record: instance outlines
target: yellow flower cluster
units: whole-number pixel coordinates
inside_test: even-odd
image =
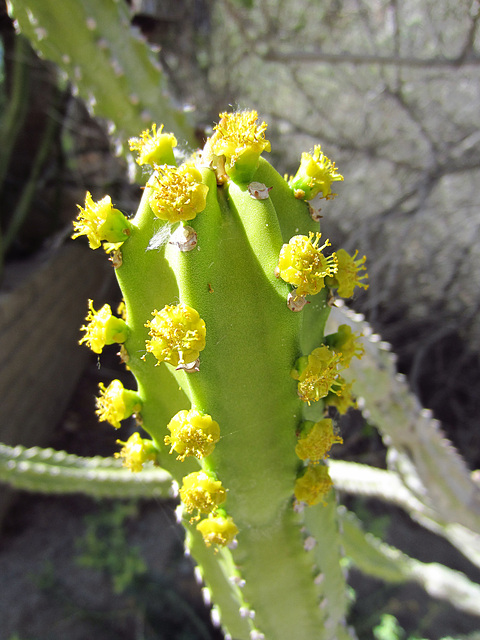
[[[124,388],[121,380],[113,380],[106,388],[103,383],[99,383],[100,394],[96,401],[96,413],[100,421],[107,421],[117,429],[121,426],[120,422],[128,417],[141,411],[142,406],[142,402],[139,396],[136,392]]]
[[[163,124],[157,129],[157,125],[153,123],[151,131],[148,129],[141,133],[139,138],[133,138],[129,139],[129,146],[130,150],[138,152],[138,157],[136,161],[139,165],[143,165],[147,164],[151,166],[164,164],[171,165],[175,165],[175,159],[173,153],[173,148],[177,146],[177,141],[174,135],[170,133],[162,133],[163,129]]]
[[[298,457],[302,460],[308,460],[314,464],[328,457],[329,452],[333,444],[342,444],[343,440],[335,431],[331,419],[323,419],[316,423],[306,422],[303,426],[302,432],[298,440],[295,450]]]
[[[220,114],[220,122],[214,127],[215,133],[210,140],[210,147],[215,155],[225,157],[226,172],[234,179],[245,182],[249,182],[259,164],[259,157],[263,151],[269,152],[271,148],[270,142],[265,139],[265,131],[268,125],[264,122],[258,124],[258,113],[253,110],[249,111]]]
[[[91,194],[87,191],[85,202],[85,207],[77,206],[79,210],[77,218],[73,223],[74,229],[73,239],[85,234],[88,239],[90,248],[95,249],[99,248],[103,242],[110,243],[122,243],[127,239],[131,232],[131,225],[121,212],[113,207],[110,196],[106,196],[101,200],[97,202],[93,201]]]
[[[310,232],[308,237],[303,235],[298,235],[291,238],[288,244],[283,245],[280,252],[278,265],[275,272],[276,276],[281,278],[286,282],[296,287],[296,296],[315,295],[325,287],[325,276],[333,276],[337,271],[337,258],[335,253],[327,257],[323,255],[322,250],[331,245],[328,239],[319,247],[320,233],[314,234]]]
[[[193,520],[200,520],[200,514],[207,514],[214,513],[219,505],[224,503],[226,499],[226,492],[221,483],[212,473],[208,473],[203,470],[198,472],[193,472],[183,478],[183,483],[180,489],[180,497],[188,513],[192,513],[196,511],[197,515]]]
[[[361,281],[369,278],[368,274],[362,272],[366,271],[365,262],[367,256],[357,259],[358,250],[352,257],[344,249],[340,249],[337,253],[338,267],[336,272],[331,279],[327,280],[328,285],[332,287],[337,287],[337,292],[339,296],[346,298],[352,297],[356,286],[368,289],[368,284]]]
[[[329,474],[328,467],[324,465],[317,465],[315,466],[308,466],[305,473],[301,477],[296,480],[294,492],[296,499],[300,502],[312,506],[321,502],[326,505],[324,498],[329,491],[333,484]]]
[[[220,428],[217,422],[212,419],[208,414],[203,414],[195,409],[190,409],[189,411],[185,410],[180,411],[172,418],[167,427],[170,432],[170,435],[165,436],[165,444],[171,446],[170,454],[174,451],[179,454],[176,459],[182,461],[187,457],[192,456],[201,459],[211,454],[216,444],[220,438]]]
[[[295,176],[289,180],[289,184],[297,198],[309,201],[321,192],[324,198],[329,199],[333,198],[336,194],[332,194],[331,185],[333,181],[343,181],[343,176],[338,173],[334,162],[332,162],[322,153],[320,145],[315,145],[313,155],[305,152],[302,154],[300,166]]]
[[[213,543],[219,546],[227,546],[233,543],[236,535],[238,534],[238,529],[230,516],[216,515],[209,515],[209,517],[199,522],[196,527],[202,535],[206,545],[210,547]]]
[[[340,394],[345,384],[339,376],[339,371],[342,364],[342,354],[333,352],[328,346],[324,345],[317,348],[307,357],[302,357],[297,361],[296,368],[292,370],[291,374],[294,379],[298,380],[298,394],[301,399],[309,404],[327,396],[329,393]]]
[[[149,328],[150,339],[145,342],[147,351],[153,353],[159,363],[165,361],[176,367],[180,365],[186,365],[196,362],[200,353],[205,347],[206,330],[205,323],[200,317],[196,310],[184,304],[165,306],[161,311],[153,310],[153,318],[144,325]]]
[[[126,442],[117,439],[117,443],[123,445],[121,451],[114,454],[114,458],[123,458],[123,465],[132,471],[137,473],[141,471],[144,463],[149,461],[156,462],[157,452],[153,443],[151,440],[142,438],[138,432],[134,432]]]
[[[88,300],[89,310],[86,318],[87,324],[82,326],[81,330],[85,332],[78,344],[86,343],[89,348],[95,353],[100,354],[104,346],[116,343],[124,343],[128,334],[128,328],[124,320],[113,316],[109,305],[105,304],[98,312],[94,309],[92,300]]]
[[[148,183],[150,190],[149,204],[153,212],[158,218],[170,222],[186,221],[194,219],[196,215],[205,209],[208,190],[208,186],[202,183],[202,175],[193,163],[186,163],[178,167],[165,165],[161,166],[155,165],[156,171]]]

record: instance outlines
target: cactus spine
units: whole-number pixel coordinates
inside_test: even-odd
[[[126,220],[107,197],[95,204],[88,195],[75,224],[75,237],[86,234],[93,249],[103,243],[112,258],[125,303],[124,320],[116,319],[106,307],[96,312],[91,301],[83,340],[97,353],[117,337],[125,361],[137,380],[137,390],[128,391],[118,381],[100,389],[97,414],[118,428],[122,419],[135,414],[152,440],[134,434],[119,454],[133,471],[153,457],[178,482],[189,547],[210,590],[226,634],[234,638],[349,637],[343,626],[346,604],[343,595],[330,610],[319,607],[328,591],[344,593],[344,580],[338,564],[339,540],[334,517],[334,500],[325,460],[333,443],[341,441],[325,411],[328,404],[337,405],[347,386],[339,373],[351,357],[361,355],[350,332],[322,335],[333,291],[348,282],[361,285],[363,262],[350,258],[350,268],[339,267],[339,260],[322,238],[306,197],[332,198],[331,183],[343,179],[317,146],[313,154],[303,154],[298,174],[286,182],[260,154],[271,147],[264,136],[266,127],[253,112],[224,113],[204,149],[178,167],[172,164],[174,137],[154,127],[129,142],[140,162],[152,168],[136,217]],[[352,402],[348,392],[342,402],[347,406]],[[313,340],[310,326],[317,325]],[[328,556],[337,558],[332,567]]]

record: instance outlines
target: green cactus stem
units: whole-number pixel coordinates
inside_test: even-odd
[[[156,463],[168,471],[180,487],[188,545],[211,594],[227,637],[242,639],[309,637],[328,638],[349,637],[344,622],[346,609],[345,584],[340,565],[340,538],[335,523],[332,484],[324,461],[332,445],[342,440],[323,413],[347,388],[340,373],[352,357],[362,355],[352,334],[324,337],[323,330],[329,311],[328,301],[336,288],[358,285],[356,273],[338,271],[338,259],[320,233],[305,194],[301,195],[259,155],[271,147],[265,137],[266,124],[253,112],[223,113],[204,149],[178,167],[156,162],[156,143],[162,154],[177,141],[153,126],[130,144],[151,172],[136,216],[119,224],[119,238],[107,236],[103,201],[89,202],[79,209],[75,235],[86,235],[92,248],[102,245],[110,253],[126,306],[120,339],[122,356],[136,380],[137,388],[129,397],[119,382],[101,390],[97,413],[117,429],[122,419],[134,413],[153,440],[146,450],[156,447]],[[108,344],[103,316],[112,322],[109,310],[95,311],[92,301],[83,341],[95,350]],[[342,178],[324,155],[312,159],[316,192],[331,200],[330,180]],[[140,439],[125,444],[121,456],[131,469],[141,467],[142,447]],[[313,340],[308,329],[317,328]]]

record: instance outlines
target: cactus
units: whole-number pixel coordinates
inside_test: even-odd
[[[478,587],[460,575],[435,565],[424,565],[364,534],[352,516],[337,508],[331,480],[341,490],[378,497],[400,505],[422,524],[445,537],[478,565],[478,486],[427,411],[422,410],[394,369],[392,358],[376,339],[356,340],[355,331],[370,332],[352,316],[331,308],[334,294],[349,298],[357,287],[366,288],[365,258],[329,249],[329,241],[319,236],[319,212],[309,205],[313,197],[322,196],[328,216],[333,183],[343,178],[318,146],[303,156],[296,176],[284,180],[261,155],[271,149],[254,112],[224,115],[203,150],[176,167],[173,132],[191,142],[194,136],[184,116],[161,90],[162,72],[145,42],[130,31],[127,5],[113,0],[68,2],[9,0],[18,28],[31,38],[38,51],[61,66],[93,113],[106,117],[121,144],[131,135],[130,147],[147,183],[137,215],[127,219],[107,196],[96,203],[88,193],[75,224],[75,236],[86,235],[92,250],[103,246],[110,256],[126,303],[116,317],[107,304],[100,309],[90,300],[81,341],[97,353],[120,343],[120,355],[136,379],[136,389],[124,389],[119,381],[100,387],[96,414],[116,428],[131,414],[144,429],[121,441],[116,459],[85,459],[50,450],[0,447],[0,478],[22,488],[52,492],[82,491],[95,496],[181,496],[179,515],[186,529],[186,551],[196,559],[199,573],[214,603],[212,618],[222,624],[226,637],[240,640],[298,638],[355,638],[344,622],[348,603],[342,560],[343,549],[361,570],[389,581],[415,580],[430,593],[472,613],[478,613]],[[363,397],[372,422],[378,426],[389,449],[389,472],[350,463],[326,460],[331,446],[342,440],[330,417],[354,404],[352,393]]]
[[[134,434],[118,453],[134,472],[151,460],[169,472],[179,486],[187,543],[214,598],[225,633],[236,638],[349,637],[343,626],[346,604],[344,579],[339,567],[339,536],[333,515],[335,501],[325,460],[333,444],[342,441],[326,412],[329,405],[345,410],[354,401],[341,373],[363,351],[346,325],[330,335],[322,335],[332,297],[337,288],[352,296],[355,285],[366,287],[364,261],[344,252],[328,252],[329,242],[320,236],[317,214],[308,202],[317,195],[332,200],[332,182],[344,179],[317,145],[312,155],[304,152],[298,173],[287,181],[260,155],[271,148],[265,137],[266,125],[252,112],[223,113],[204,149],[177,167],[172,154],[173,136],[153,127],[130,141],[140,163],[151,171],[137,214],[129,220],[115,208],[108,196],[95,203],[89,193],[75,223],[74,237],[86,235],[93,250],[103,246],[110,254],[124,299],[123,318],[114,316],[108,304],[97,311],[91,300],[82,340],[97,354],[114,341],[121,344],[121,357],[136,379],[137,390],[126,390],[118,380],[101,387],[96,407],[99,418],[119,429],[122,420],[134,414],[151,439]],[[318,606],[331,592],[340,594],[331,608]]]
[[[7,4],[9,13],[14,19],[15,26],[27,37],[40,55],[55,62],[72,84],[74,93],[82,97],[91,114],[104,118],[108,122],[110,135],[115,135],[117,153],[128,153],[128,148],[123,144],[127,138],[134,135],[150,121],[161,118],[166,127],[173,130],[191,143],[194,139],[193,131],[183,110],[176,105],[166,90],[164,74],[156,56],[139,31],[130,27],[130,9],[125,1],[111,0],[99,2],[95,0],[76,0],[72,2],[9,0]]]

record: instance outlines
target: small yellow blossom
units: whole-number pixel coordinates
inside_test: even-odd
[[[238,533],[238,529],[230,516],[225,517],[221,515],[215,516],[211,515],[197,524],[196,528],[202,535],[205,543],[208,547],[214,544],[224,547],[232,543]]]
[[[306,472],[301,477],[296,480],[294,492],[296,498],[299,502],[303,502],[310,506],[316,505],[321,502],[326,505],[324,497],[329,491],[333,484],[330,477],[328,468],[324,465],[316,465],[314,466],[308,466]]]
[[[146,340],[146,349],[154,354],[159,363],[163,361],[167,362],[174,366],[183,365],[195,362],[198,358],[200,353],[205,347],[206,330],[205,323],[200,317],[196,310],[182,303],[178,305],[165,306],[161,311],[152,311],[153,318],[144,325],[149,328],[150,340]]]
[[[342,355],[334,352],[325,345],[316,349],[307,357],[300,358],[291,374],[294,379],[298,380],[298,394],[303,401],[309,404],[327,396],[327,394],[331,392],[336,394],[340,393],[344,385],[339,376],[339,372],[342,362]]]
[[[85,209],[78,205],[79,212],[77,218],[73,223],[74,231],[72,238],[76,238],[82,235],[86,235],[88,239],[90,248],[95,249],[99,248],[104,240],[108,243],[123,243],[131,233],[131,225],[122,213],[113,207],[110,196],[106,196],[101,200],[97,202],[93,201],[91,194],[87,191],[85,203]]]
[[[151,130],[147,129],[141,133],[139,138],[133,138],[129,139],[129,144],[130,150],[134,150],[138,152],[138,157],[136,161],[139,165],[143,165],[148,164],[152,166],[165,164],[170,165],[175,165],[175,159],[173,153],[173,148],[177,145],[177,141],[174,135],[170,133],[162,133],[163,129],[163,123],[157,132],[157,125],[154,123]]]
[[[334,406],[341,415],[346,414],[349,409],[357,407],[357,402],[352,392],[353,382],[347,384],[341,376],[338,376],[337,381],[343,385],[343,386],[339,393],[330,393],[325,397],[324,402],[326,406]]]
[[[302,153],[300,166],[295,176],[289,180],[289,185],[297,198],[305,200],[311,200],[321,191],[323,198],[330,199],[336,195],[331,192],[331,184],[335,181],[343,181],[343,176],[338,173],[334,162],[332,162],[322,153],[320,145],[315,145],[313,155],[306,152]]]
[[[179,493],[186,510],[189,514],[197,510],[197,514],[209,514],[215,512],[220,504],[224,503],[226,499],[226,492],[219,480],[216,480],[213,474],[202,471],[191,473],[183,478],[183,483]],[[197,515],[195,519],[197,520],[201,517]]]
[[[170,453],[174,451],[179,454],[176,459],[182,461],[189,456],[194,456],[200,459],[211,454],[220,438],[220,428],[217,422],[212,419],[208,414],[203,414],[195,409],[188,410],[182,410],[175,415],[167,426],[171,434],[164,437],[165,444],[171,446]]]
[[[275,274],[286,282],[297,287],[296,292],[297,297],[316,294],[325,286],[324,277],[335,275],[337,268],[337,259],[335,253],[327,257],[323,255],[322,250],[331,245],[328,239],[322,246],[318,246],[321,236],[318,232],[314,235],[311,231],[308,236],[298,235],[291,238],[288,244],[282,246],[279,257],[279,261]]]
[[[225,156],[225,167],[228,174],[235,180],[246,182],[250,181],[259,164],[259,157],[263,151],[269,152],[271,148],[270,142],[265,139],[265,131],[268,125],[264,122],[258,124],[258,113],[254,110],[250,111],[220,114],[220,121],[214,128],[216,132],[210,142],[213,153],[217,156]]]
[[[325,341],[327,345],[335,351],[342,353],[342,361],[344,368],[348,368],[353,357],[360,358],[364,355],[365,352],[364,345],[359,341],[360,335],[353,333],[351,328],[348,324],[343,324],[338,327],[337,332],[326,336]]]
[[[123,445],[121,451],[114,454],[114,458],[123,458],[123,465],[128,468],[133,472],[141,472],[144,463],[150,461],[155,462],[157,457],[157,452],[152,441],[148,439],[143,439],[138,432],[134,432],[126,442],[117,439],[117,443]]]
[[[124,388],[120,380],[113,380],[106,389],[102,382],[99,384],[100,394],[96,401],[96,413],[101,421],[106,421],[116,428],[120,428],[120,422],[141,410],[142,404],[140,397],[136,392]]]
[[[296,455],[302,460],[308,460],[314,464],[328,457],[329,452],[333,444],[342,444],[343,440],[334,430],[333,424],[331,419],[324,419],[314,424],[306,422],[295,448]]]
[[[194,219],[196,215],[205,209],[208,186],[202,183],[202,176],[199,170],[191,163],[186,163],[178,167],[165,165],[161,166],[155,165],[156,172],[147,184],[151,189],[151,194],[149,198],[149,204],[156,217],[171,222],[185,221]]]
[[[111,308],[107,303],[98,312],[94,309],[92,299],[88,301],[89,311],[86,320],[88,324],[81,327],[85,334],[78,344],[86,343],[89,348],[95,353],[100,354],[104,346],[116,343],[124,343],[128,334],[128,328],[125,321],[112,315]]]
[[[368,273],[360,273],[366,270],[365,264],[366,256],[356,259],[358,251],[351,257],[344,249],[340,249],[337,253],[338,263],[338,269],[331,281],[327,281],[327,284],[332,287],[337,287],[337,292],[340,297],[347,298],[352,297],[356,286],[368,289],[368,284],[362,282],[362,280],[368,279]]]

